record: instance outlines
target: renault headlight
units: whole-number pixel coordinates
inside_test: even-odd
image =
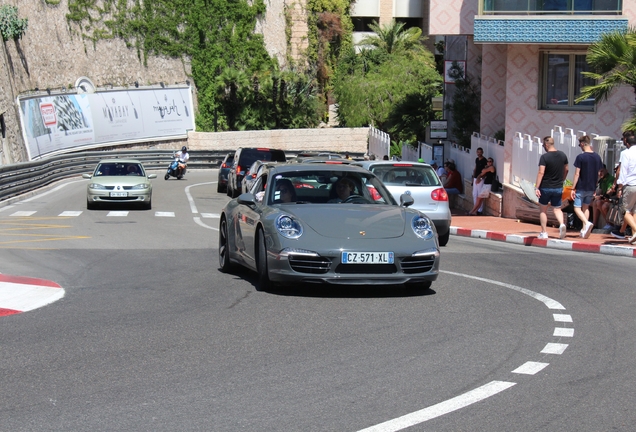
[[[138,184],[133,186],[132,189],[135,190],[144,190],[149,188],[149,185],[146,183],[141,183],[143,184]]]
[[[87,186],[91,189],[102,190],[106,190],[106,188],[104,185],[96,183],[91,183]]]
[[[422,215],[418,215],[413,218],[412,223],[412,228],[415,234],[419,237],[423,239],[431,239],[435,234],[434,228],[432,222],[428,217]]]
[[[278,232],[283,236],[287,238],[294,239],[298,238],[302,235],[303,231],[302,225],[296,220],[290,216],[286,215],[282,215],[277,218],[275,226]]]

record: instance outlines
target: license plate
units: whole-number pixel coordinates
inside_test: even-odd
[[[110,195],[110,197],[127,197],[128,195],[128,193],[126,192],[111,192]]]
[[[343,264],[394,264],[394,252],[342,252],[341,260]]]

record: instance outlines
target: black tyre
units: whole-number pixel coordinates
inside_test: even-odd
[[[165,180],[168,180],[170,176],[170,175],[166,173],[164,177]]]
[[[226,187],[226,195],[231,198],[233,198],[232,193],[233,193],[230,185],[228,181],[228,183]]]
[[[450,232],[451,231],[447,231],[444,235],[440,235],[439,238],[439,242],[440,246],[446,246],[449,240]]]
[[[229,254],[228,239],[228,228],[226,219],[222,217],[219,230],[219,245],[218,249],[220,270],[223,272],[229,272],[232,266],[230,260]]]
[[[217,193],[219,193],[223,192],[223,191],[222,187],[220,183],[217,183]]]
[[[87,200],[87,209],[89,210],[93,210],[97,209],[98,204]]]
[[[144,204],[143,207],[146,210],[151,210],[152,208],[152,201],[148,201],[150,202]]]
[[[259,290],[267,290],[271,284],[268,273],[267,256],[267,252],[264,233],[262,229],[259,229],[257,237],[257,259],[258,281],[258,286]]]

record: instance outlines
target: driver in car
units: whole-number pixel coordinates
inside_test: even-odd
[[[333,187],[336,191],[337,197],[333,198],[328,201],[330,203],[339,203],[344,201],[352,195],[355,189],[355,185],[351,179],[344,177],[335,183]]]

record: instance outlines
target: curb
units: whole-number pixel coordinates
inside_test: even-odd
[[[582,252],[607,254],[607,255],[631,257],[636,258],[636,248],[631,247],[608,245],[593,244],[582,242],[571,241],[556,239],[539,239],[535,236],[525,236],[484,230],[472,229],[451,226],[450,231],[451,235],[486,239],[530,246]]]
[[[18,276],[0,274],[0,317],[17,314],[39,308],[54,302],[64,297],[65,291],[62,287],[54,282],[42,279]]]

